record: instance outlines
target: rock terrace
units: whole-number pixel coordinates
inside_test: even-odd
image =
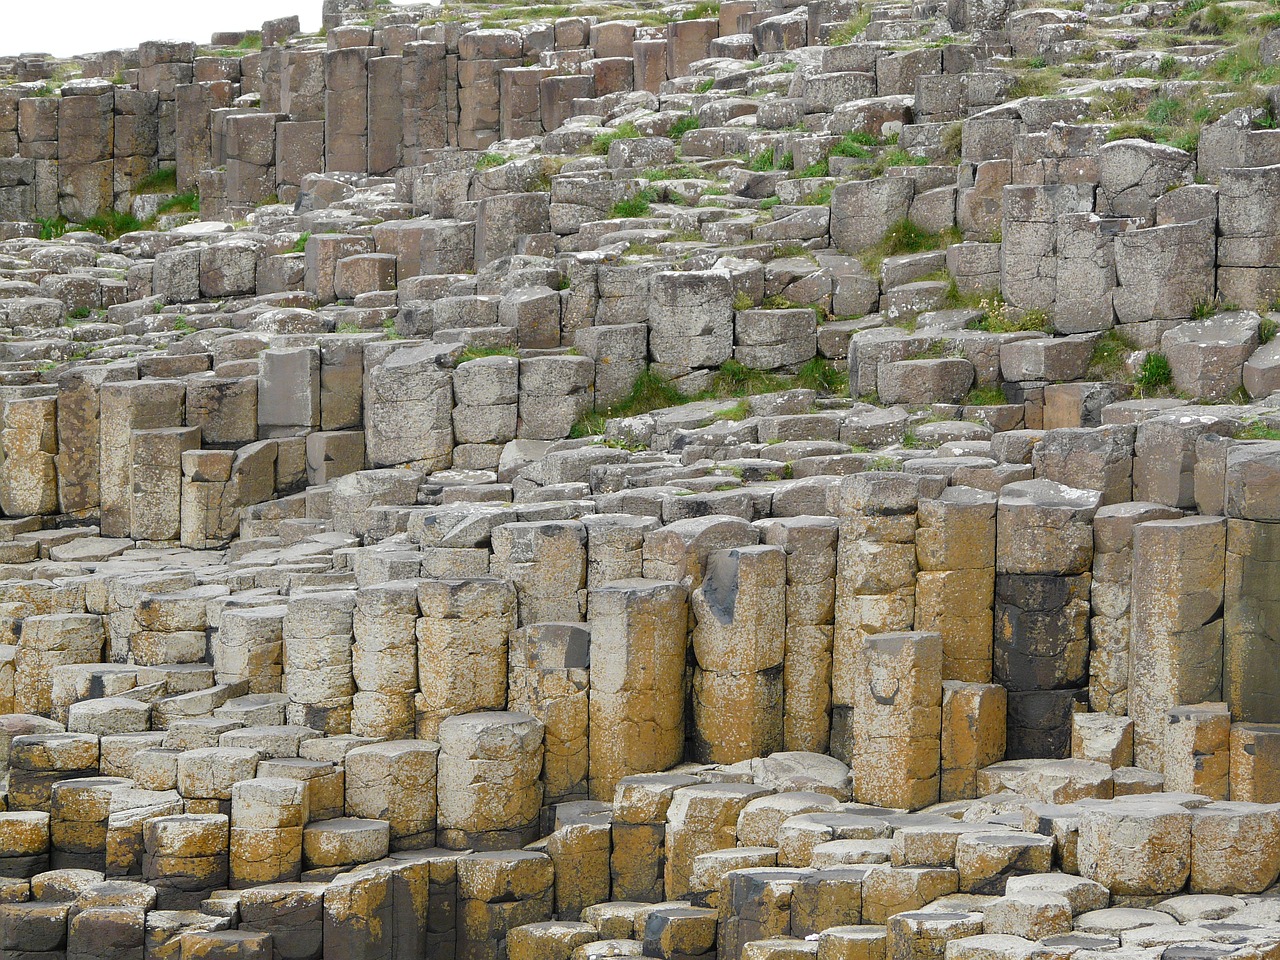
[[[408,6],[325,0],[323,33],[303,36],[294,17],[196,44],[168,42],[62,60],[36,54],[0,58],[0,955],[6,960],[1107,960],[1278,960],[1280,953],[1280,62],[1280,11],[1252,0],[1154,2],[774,0],[538,7],[491,3]]]

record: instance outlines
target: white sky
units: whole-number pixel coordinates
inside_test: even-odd
[[[187,40],[207,44],[213,32],[258,29],[265,20],[298,14],[303,31],[311,32],[320,28],[322,0],[137,0],[0,0],[0,56],[29,52],[44,52],[63,57],[118,48],[135,47],[143,41],[160,39]]]

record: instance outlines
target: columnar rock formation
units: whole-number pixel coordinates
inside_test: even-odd
[[[742,960],[1261,959],[1280,955],[1280,575],[1280,171],[1275,14],[1245,3],[1081,4],[736,0],[666,7],[407,6],[324,0],[324,33],[303,36],[294,17],[197,45],[168,41],[70,59],[0,57],[0,956],[34,960],[580,960],[624,956]]]

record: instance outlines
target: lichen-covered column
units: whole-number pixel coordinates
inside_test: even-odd
[[[1222,611],[1226,545],[1226,519],[1219,517],[1194,516],[1181,519],[1152,521],[1134,527],[1134,546],[1130,698],[1129,712],[1134,721],[1134,764],[1161,773],[1165,711],[1176,706],[1221,700],[1223,633]]]
[[[916,538],[917,575],[915,629],[939,632],[943,642],[943,679],[986,684],[991,680],[992,610],[995,573],[996,517],[996,497],[990,493],[966,487],[948,487],[938,498],[920,500]]]
[[[421,691],[415,701],[417,738],[435,740],[443,718],[487,709],[500,710],[507,704],[508,638],[516,623],[516,591],[509,582],[490,578],[470,578],[466,579],[421,581],[418,590],[419,619],[417,625],[418,684]]]
[[[590,741],[590,794],[593,799],[611,801],[616,783],[626,775],[662,771],[683,760],[685,736],[685,672],[688,643],[688,602],[686,589],[678,583],[635,578],[606,584],[591,594],[590,728],[598,732]]]
[[[1159,519],[1173,519],[1181,515],[1181,510],[1150,502],[1132,502],[1102,506],[1094,518],[1094,559],[1092,568],[1089,671],[1089,698],[1091,711],[1126,717],[1128,711],[1130,663],[1132,550],[1134,528],[1137,524]]]
[[[545,754],[542,774],[546,803],[585,798],[587,794],[589,708],[590,630],[584,625],[569,623],[543,623],[517,630],[511,635],[509,660],[508,705],[510,709],[529,713],[545,725]]]
[[[413,700],[418,687],[416,626],[418,618],[418,583],[414,581],[394,581],[363,588],[357,592],[353,621],[354,643],[352,653],[354,681],[357,689],[353,699],[352,730],[356,735],[398,739],[412,737],[415,729]]]
[[[1070,749],[1071,715],[1087,695],[1089,598],[1094,540],[1092,523],[1101,495],[1096,491],[1075,489],[1045,479],[1009,483],[1000,492],[997,513],[995,631],[993,647],[993,679],[1008,689],[1007,758],[1066,757]]]
[[[352,627],[356,596],[352,590],[290,596],[284,622],[283,692],[290,696],[286,714],[289,723],[312,727],[327,734],[349,733],[352,703],[355,686],[352,671]]]
[[[855,737],[851,768],[857,801],[894,808],[917,809],[938,802],[940,783],[942,701],[942,641],[939,634],[930,632],[888,632],[867,636],[860,662],[860,679],[854,690]]]
[[[760,521],[763,543],[783,548],[786,554],[786,640],[783,667],[783,746],[785,750],[827,753],[830,743],[832,647],[838,524],[834,518],[804,516]]]
[[[866,686],[861,658],[869,635],[913,629],[915,616],[917,507],[921,497],[937,497],[945,487],[945,479],[886,472],[868,472],[844,478],[831,495],[840,526],[837,554],[836,604],[832,684],[833,704],[831,754],[850,763],[859,729],[854,710],[858,691]]]
[[[700,762],[730,764],[776,752],[783,744],[783,663],[785,644],[786,557],[779,547],[757,546],[718,551],[709,557],[701,586],[693,592],[690,605],[695,622],[691,637],[696,660],[693,678],[694,754]]]

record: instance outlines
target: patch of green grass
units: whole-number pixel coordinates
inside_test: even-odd
[[[1146,112],[1147,120],[1153,124],[1160,125],[1167,125],[1179,123],[1185,119],[1186,103],[1175,97],[1162,97],[1154,100],[1149,104]]]
[[[1134,379],[1134,384],[1140,396],[1144,397],[1161,390],[1169,388],[1173,381],[1172,369],[1168,360],[1163,354],[1156,352],[1150,352],[1145,357]]]
[[[958,122],[949,125],[943,129],[940,140],[941,145],[944,151],[947,161],[956,165],[961,161],[963,140],[963,123]]]
[[[591,143],[591,153],[598,155],[606,155],[611,144],[616,140],[641,138],[641,134],[633,122],[627,121],[614,128],[596,136]]]
[[[389,340],[400,340],[402,338],[396,328],[394,319],[386,319],[382,326],[384,334]]]
[[[40,226],[40,239],[46,241],[56,239],[64,235],[67,231],[69,224],[65,218],[59,216],[50,218],[40,218],[36,221]]]
[[[1040,310],[1028,310],[1017,316],[1000,297],[980,300],[979,309],[983,309],[983,316],[977,321],[970,324],[970,328],[992,333],[1004,333],[1029,331],[1050,332],[1053,326],[1046,314]]]
[[[1276,336],[1280,329],[1280,324],[1273,317],[1264,317],[1259,324],[1259,339],[1261,345],[1269,344]]]
[[[1058,92],[1063,76],[1059,68],[1033,68],[1020,74],[1010,86],[1007,95],[1009,99],[1049,96]]]
[[[732,308],[736,311],[741,311],[755,308],[755,303],[747,292],[739,290],[735,295],[732,302]]]
[[[824,158],[809,165],[795,173],[795,179],[816,178],[824,178],[829,176],[828,159]]]
[[[692,399],[680,392],[677,388],[654,372],[650,367],[646,367],[638,376],[627,397],[604,411],[598,411],[583,418],[576,423],[570,433],[572,439],[602,433],[606,419],[638,416],[655,410],[687,403]]]
[[[862,12],[857,16],[831,32],[827,42],[831,46],[846,45],[865,31],[871,20],[870,5],[865,5]]]
[[[518,350],[514,347],[507,346],[497,347],[483,347],[473,346],[464,350],[458,361],[459,365],[472,360],[494,356],[505,356],[514,357],[518,356]]]
[[[172,327],[173,331],[187,334],[195,332],[198,329],[184,316],[180,315],[174,318]]]
[[[305,231],[299,236],[298,240],[294,243],[289,252],[296,254],[305,253],[305,249],[308,242],[312,235],[311,231]]]
[[[1107,330],[1095,345],[1088,376],[1095,379],[1106,380],[1124,379],[1126,375],[1125,362],[1129,353],[1135,349],[1133,344],[1115,329]]]
[[[349,321],[345,321],[338,324],[335,330],[335,334],[356,334],[360,332],[362,328],[357,324]]]
[[[698,94],[704,94],[710,92],[713,87],[715,82],[715,78],[707,78],[698,82],[694,87],[694,92]]]
[[[793,158],[790,151],[779,158],[772,149],[766,149],[753,156],[748,163],[748,169],[754,172],[768,172],[782,170],[790,170],[793,165]]]
[[[939,249],[948,244],[949,235],[933,233],[926,230],[909,219],[904,219],[894,224],[886,233],[881,241],[861,254],[860,258],[869,271],[878,271],[880,264],[886,257]]]
[[[1273,427],[1261,420],[1252,420],[1236,433],[1235,438],[1241,440],[1261,440],[1276,441],[1280,440],[1280,430]]]
[[[868,170],[869,175],[875,178],[891,167],[920,166],[928,165],[930,161],[927,157],[913,155],[904,149],[895,147],[880,155]]]
[[[692,8],[682,13],[680,17],[681,20],[687,20],[704,19],[718,17],[720,8],[719,0],[700,0]]]
[[[177,189],[177,173],[176,168],[162,168],[151,173],[140,179],[135,186],[134,191],[135,195],[163,193],[175,193]]]
[[[821,394],[847,396],[849,383],[847,372],[839,369],[823,358],[816,356],[803,364],[796,374],[795,379],[797,386],[814,390]]]
[[[735,360],[729,360],[722,364],[714,377],[712,390],[715,395],[725,397],[740,397],[783,390],[789,386],[786,380],[776,374],[747,367]]]
[[[1005,405],[1007,401],[1001,389],[996,385],[974,387],[964,399],[964,405],[971,406],[988,406]]]
[[[129,214],[119,212],[109,208],[93,217],[88,218],[80,225],[82,229],[98,234],[107,239],[115,239],[124,234],[144,229],[144,224]]]
[[[689,164],[685,163],[669,167],[648,169],[641,173],[641,177],[651,182],[658,182],[670,180],[695,179],[702,179],[703,175],[701,171]]]
[[[610,211],[610,217],[615,218],[636,218],[646,216],[650,211],[650,206],[657,198],[657,193],[651,188],[646,188],[633,197],[622,200],[614,204]]]
[[[198,213],[200,209],[200,199],[197,191],[191,191],[174,196],[161,204],[156,211],[159,215],[175,213]]]
[[[477,159],[476,166],[476,170],[481,171],[496,168],[504,165],[509,162],[512,158],[503,154],[492,152],[485,152]]]
[[[860,131],[854,131],[844,135],[840,141],[829,151],[829,156],[845,157],[859,159],[871,158],[872,153],[866,148],[875,146],[879,143],[876,138],[870,134]]]
[[[830,204],[831,199],[835,186],[833,183],[826,183],[817,190],[809,193],[802,197],[798,202],[799,205],[806,206],[826,206]]]
[[[685,134],[700,127],[700,122],[696,116],[689,112],[677,120],[672,126],[668,134],[669,139],[679,143]]]
[[[768,210],[779,205],[782,201],[776,195],[762,200],[759,206],[759,210]]]
[[[88,307],[80,307],[72,310],[67,313],[67,319],[74,321],[79,321],[89,318],[92,312]]]

